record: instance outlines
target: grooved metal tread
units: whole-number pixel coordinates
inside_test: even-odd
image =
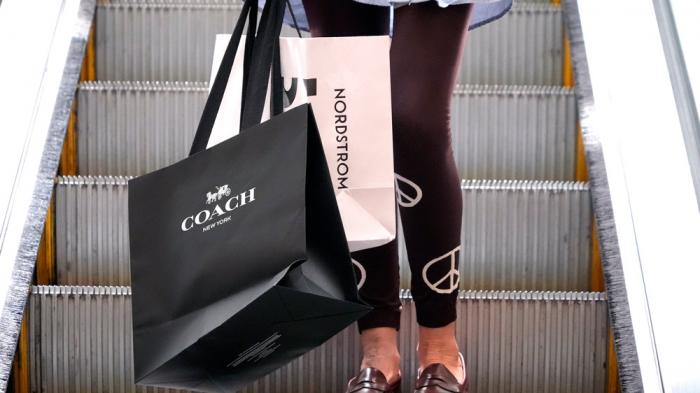
[[[498,292],[462,291],[459,295],[457,328],[461,351],[465,356],[472,393],[508,392],[529,393],[552,392],[601,393],[605,391],[607,352],[607,315],[605,294],[599,293]],[[125,287],[45,287],[33,287],[29,302],[29,356],[31,371],[31,391],[48,393],[61,392],[174,392],[176,391],[133,386],[131,351],[131,305],[129,289]],[[321,346],[243,390],[248,393],[323,393],[342,391],[347,381],[357,370],[361,354],[356,326],[352,325]],[[403,307],[399,344],[403,357],[404,391],[412,391],[411,385],[418,365],[415,353],[417,331],[410,293],[402,290],[401,296]]]
[[[573,89],[550,86],[516,86],[460,85],[455,89],[451,112],[452,133],[455,158],[462,178],[570,180],[575,179],[576,125],[577,114]],[[77,127],[78,141],[78,167],[83,175],[139,175],[163,167],[186,157],[207,96],[207,84],[202,82],[115,82],[103,81],[83,83],[79,86]]]
[[[463,289],[545,290],[586,290],[590,281],[590,251],[591,217],[588,184],[583,182],[467,180],[462,182],[463,198],[463,221],[462,246],[459,256],[460,284]],[[57,177],[56,184],[56,259],[58,283],[78,285],[126,285],[130,283],[127,195],[129,177],[110,176],[106,177]],[[407,256],[401,239],[401,281],[403,289],[410,287],[410,273]],[[413,194],[405,184],[397,183],[408,196]]]
[[[482,191],[487,190],[510,191],[544,191],[555,192],[578,191],[588,192],[590,189],[588,182],[582,181],[571,181],[561,180],[557,181],[543,180],[508,180],[486,179],[463,179],[461,183],[461,188],[467,190],[478,190]],[[128,181],[135,176],[103,176],[99,175],[93,176],[77,175],[79,176],[57,176],[55,179],[55,184],[60,185],[88,186],[93,185],[103,185],[128,186]]]
[[[457,298],[461,300],[483,300],[506,301],[550,301],[554,302],[565,301],[583,302],[592,301],[607,301],[607,294],[603,292],[579,291],[532,291],[482,290],[459,290]],[[117,285],[33,285],[30,290],[31,295],[92,296],[132,296],[131,286]],[[400,300],[412,301],[412,295],[410,289],[400,289],[399,296]]]
[[[190,92],[208,92],[209,83],[201,81],[142,81],[97,80],[93,81],[83,81],[79,83],[78,90],[97,91],[167,91]],[[562,86],[534,85],[522,85],[456,84],[453,95],[519,95],[532,96],[553,95],[576,96],[573,88]]]

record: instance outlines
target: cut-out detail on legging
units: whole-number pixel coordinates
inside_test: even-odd
[[[405,207],[412,207],[418,204],[422,198],[423,192],[421,188],[415,183],[400,175],[395,173],[395,186],[397,194],[397,201],[400,206]],[[402,190],[400,185],[401,183],[405,184],[412,188],[415,192],[415,196],[411,196],[407,193]]]
[[[460,275],[459,271],[457,268],[457,255],[461,247],[461,245],[454,249],[430,261],[423,267],[422,276],[425,283],[429,288],[438,293],[445,294],[450,294],[459,287]],[[450,270],[438,280],[431,283],[427,276],[428,271],[432,265],[442,262],[446,262],[449,256]],[[440,285],[448,279],[449,287],[447,288],[440,288]]]
[[[357,289],[359,289],[363,286],[365,282],[367,277],[367,273],[365,269],[358,261],[353,258],[351,258],[353,265],[357,268],[359,272],[360,278],[357,285]]]

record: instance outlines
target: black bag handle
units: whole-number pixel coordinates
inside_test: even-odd
[[[241,12],[240,16],[235,26],[230,40],[226,49],[219,68],[202,113],[189,154],[192,155],[201,151],[205,150],[222,101],[228,80],[246,21],[246,17],[250,14],[253,7],[257,7],[253,0],[245,0]]]
[[[271,70],[279,76],[279,68],[273,66],[275,54],[283,22],[285,0],[267,0],[259,24],[257,22],[257,0],[245,0],[238,20],[235,26],[208,97],[190,150],[190,156],[206,149],[228,82],[246,21],[248,19],[248,28],[244,52],[244,70],[241,109],[241,131],[259,123],[262,116],[267,91],[268,81]],[[273,103],[277,102],[277,97],[282,97],[282,89],[281,76],[273,77],[272,90]],[[274,108],[273,113],[277,114],[282,113]]]
[[[286,3],[282,0],[267,0],[263,10],[255,41],[251,63],[251,76],[246,90],[240,129],[243,131],[260,123],[268,90],[268,78],[272,78],[272,94],[273,112],[277,109],[274,104],[282,94],[282,86],[279,82],[281,78],[278,67],[273,67],[283,23]]]
[[[245,96],[245,94],[250,76],[250,64],[252,56],[256,32],[258,12],[258,8],[253,5],[248,16],[248,30],[246,34],[246,39],[244,53],[243,76],[242,80],[241,101],[241,110],[240,115],[242,115]]]

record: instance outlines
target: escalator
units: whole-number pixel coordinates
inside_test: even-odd
[[[590,189],[582,174],[576,98],[566,79],[563,9],[542,1],[520,1],[505,18],[472,32],[453,99],[452,122],[455,155],[462,178],[464,208],[457,330],[473,392],[606,392],[610,381],[608,323],[607,299],[595,266],[600,263],[594,246]],[[98,4],[94,24],[94,79],[78,84],[74,135],[77,171],[56,177],[54,193],[55,281],[32,288],[27,309],[30,392],[165,392],[169,390],[134,386],[132,373],[127,204],[127,180],[185,158],[205,100],[215,33],[229,33],[241,4],[233,0],[164,1],[156,0],[115,0]],[[325,344],[243,390],[247,392],[340,392],[360,363],[359,338],[353,325]],[[400,348],[403,355],[404,391],[410,391],[417,364],[415,316],[408,287],[410,275],[404,251],[400,254],[403,309]]]

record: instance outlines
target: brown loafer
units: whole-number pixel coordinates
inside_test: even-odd
[[[351,379],[348,383],[346,393],[400,393],[401,380],[400,376],[394,383],[389,384],[384,374],[378,369],[372,367],[368,367],[361,370],[359,374]]]
[[[466,369],[463,357],[460,352],[460,360],[465,376],[463,383],[460,384],[457,379],[444,364],[438,363],[431,364],[421,371],[419,371],[419,375],[416,381],[415,389],[415,393],[468,393],[468,380],[466,376]]]

